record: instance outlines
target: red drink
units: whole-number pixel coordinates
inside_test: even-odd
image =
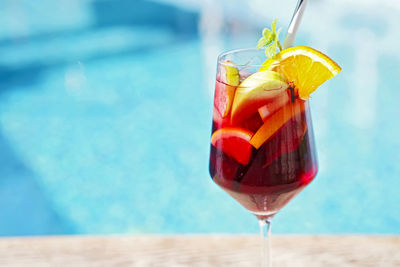
[[[258,217],[263,246],[262,266],[271,266],[269,246],[270,227],[273,216],[314,179],[318,170],[311,118],[307,98],[323,83],[338,74],[341,70],[340,66],[324,54],[308,46],[289,47],[294,36],[294,32],[289,32],[284,44],[284,50],[279,40],[280,29],[276,31],[276,19],[269,29],[265,27],[255,49],[243,49],[226,52],[218,56],[217,75],[215,89],[209,170],[213,181],[217,184],[248,210]],[[304,2],[299,0],[298,8]],[[257,50],[265,46],[265,51]]]
[[[229,86],[218,78],[216,84],[212,132],[213,134],[210,157],[210,174],[214,181],[241,204],[260,218],[273,216],[307,185],[312,181],[317,172],[317,165],[308,102],[293,97],[291,90],[282,90],[278,95],[274,95],[271,99],[266,99],[262,104],[259,100],[253,104],[258,106],[255,113],[247,112],[246,118],[236,122],[232,122],[232,116],[225,111],[221,112],[225,105],[220,106],[220,101],[230,97],[220,97],[226,92],[238,90],[236,86]],[[250,144],[258,133],[262,132],[263,127],[267,130],[272,129],[269,137],[257,148]]]

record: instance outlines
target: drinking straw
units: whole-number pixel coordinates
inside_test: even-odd
[[[284,41],[283,48],[284,49],[285,49],[292,46],[294,42],[303,14],[307,3],[307,0],[298,0],[293,16],[289,25],[287,34]]]

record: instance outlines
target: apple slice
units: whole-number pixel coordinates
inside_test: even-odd
[[[241,164],[246,165],[249,163],[252,151],[252,146],[249,142],[254,133],[244,129],[236,127],[231,127],[229,128],[223,128],[216,131],[212,134],[211,140],[211,144],[218,149],[222,150],[225,154],[233,158]]]
[[[280,74],[273,71],[265,70],[253,74],[247,78],[237,87],[232,105],[231,118],[232,125],[238,125],[246,119],[250,117],[255,113],[257,113],[259,108],[274,101],[280,94],[286,90],[289,86],[285,78]]]
[[[274,101],[263,106],[258,109],[258,112],[262,120],[263,121],[264,121],[271,115],[288,103],[290,101],[290,97],[289,96],[290,92],[287,90],[283,92],[278,96],[276,97]]]
[[[269,117],[253,136],[250,141],[250,144],[254,146],[257,150],[263,144],[277,131],[290,119],[296,115],[304,111],[305,107],[305,101],[298,99],[293,103],[289,102],[284,106]]]

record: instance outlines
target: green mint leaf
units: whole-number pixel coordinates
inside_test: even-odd
[[[274,39],[273,43],[274,41],[274,45],[278,46],[279,39],[279,35],[281,31],[281,27],[274,35],[275,35],[274,38]]]
[[[283,28],[279,28],[277,32],[275,33],[276,37],[276,41],[277,40],[279,39],[279,35],[282,29]]]
[[[267,40],[271,34],[271,30],[267,29],[269,28],[264,28],[262,34]]]
[[[276,38],[276,33],[274,32],[272,32],[270,36],[270,39],[268,39],[272,42],[274,42]]]
[[[275,35],[273,34],[271,34],[267,40],[267,44],[268,42],[267,46],[268,45],[272,43],[274,41]]]
[[[282,48],[281,44],[279,40],[279,35],[282,29],[281,28],[276,31],[277,18],[272,22],[271,26],[271,30],[267,28],[264,28],[262,32],[262,36],[259,40],[257,44],[257,49],[259,49],[265,47],[265,53],[268,58],[270,58],[274,57],[277,52],[278,48],[280,49],[278,50],[282,50]]]
[[[272,32],[275,32],[277,21],[277,19],[275,19],[272,24],[271,26]]]
[[[273,44],[269,46],[265,49],[265,53],[268,58],[273,58],[275,55],[277,51],[277,46],[274,44]]]
[[[266,37],[261,37],[258,42],[257,47],[257,49],[259,49],[268,45],[273,41],[270,41],[265,38]]]

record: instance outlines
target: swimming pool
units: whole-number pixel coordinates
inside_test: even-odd
[[[224,21],[219,13],[211,13],[207,6],[191,7],[148,1],[44,1],[39,6],[26,1],[0,3],[0,24],[5,25],[0,32],[0,235],[17,235],[101,233],[252,233],[258,231],[255,219],[214,184],[208,175],[208,160],[211,119],[213,81],[217,54],[227,49],[252,46],[258,38],[259,22],[264,18],[256,14],[243,28],[228,23],[239,19],[241,5],[223,12]],[[356,10],[351,7],[327,21],[331,27],[314,26],[329,8],[315,3],[307,12],[303,31],[298,38],[299,44],[310,44],[326,52],[342,65],[343,72],[316,92],[311,102],[320,167],[316,180],[275,217],[273,232],[281,233],[400,233],[399,185],[400,166],[397,162],[400,146],[398,116],[400,54],[394,48],[400,43],[396,34],[398,6],[389,7],[382,4],[377,12],[373,4]],[[251,1],[242,20],[246,21],[259,2]],[[217,33],[207,23],[207,18],[213,18],[222,25]],[[340,11],[344,4],[340,1],[330,9]],[[228,4],[224,0],[220,10]]]

